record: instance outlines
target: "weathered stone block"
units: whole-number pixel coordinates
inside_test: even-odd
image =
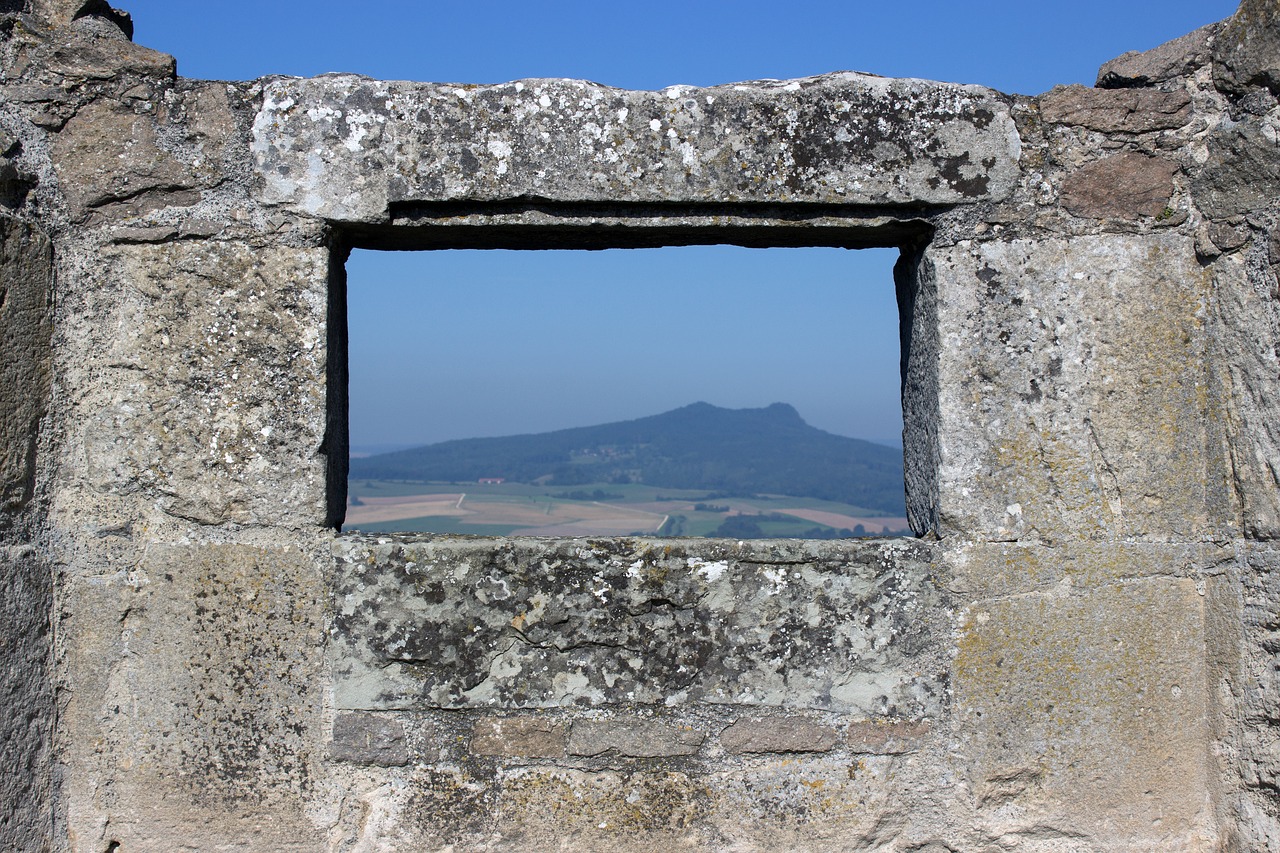
[[[1243,0],[1235,15],[1227,20],[1213,41],[1214,73],[1215,83],[1224,91],[1239,93],[1251,86],[1264,86],[1280,94],[1280,40],[1275,37],[1280,28],[1280,7],[1272,0]]]
[[[1223,121],[1207,138],[1207,160],[1190,175],[1191,188],[1197,204],[1206,216],[1219,219],[1242,215],[1270,205],[1280,192],[1280,164],[1275,156],[1276,127],[1271,120],[1244,116],[1239,122]]]
[[[1249,228],[1243,225],[1234,225],[1227,223],[1210,223],[1205,227],[1209,238],[1217,248],[1223,251],[1229,251],[1237,249],[1245,245],[1251,239],[1252,234]]]
[[[1144,133],[1165,129],[1175,129],[1187,124],[1191,116],[1191,96],[1186,89],[1178,89],[1170,92],[1148,89],[1091,89],[1077,85],[1056,88],[1040,97],[1041,116],[1046,123],[1079,126],[1106,133]]]
[[[1122,88],[1134,86],[1149,86],[1192,74],[1197,68],[1207,66],[1212,60],[1211,47],[1223,24],[1218,21],[1144,52],[1130,51],[1102,65],[1098,75],[1096,86],[1104,88]]]
[[[1049,544],[1043,541],[1026,539],[1019,541],[958,543],[944,555],[955,591],[976,598],[997,597],[1046,590],[1065,584],[1078,588],[1104,586],[1136,577],[1157,576],[1196,578],[1223,574],[1236,557],[1235,549],[1226,543],[1135,542],[1100,539],[1062,539]]]
[[[203,846],[312,852],[322,846],[323,833],[305,814],[318,784],[325,751],[323,656],[327,594],[314,551],[284,544],[263,548],[204,541],[177,545],[152,544],[128,576],[75,578],[66,594],[70,607],[61,627],[68,632],[62,735],[78,745],[65,754],[64,796],[78,834],[95,849],[106,849],[112,839],[123,849],[176,850],[188,844],[197,826]],[[90,831],[111,833],[94,839]]]
[[[6,30],[6,40],[15,49],[4,51],[4,76],[8,79],[32,79],[45,82],[61,77],[59,88],[72,89],[87,81],[110,81],[126,75],[138,75],[171,80],[177,74],[174,57],[131,43],[132,22],[128,14],[96,0],[30,0],[31,16],[24,16],[23,25]]]
[[[826,752],[835,747],[840,739],[836,728],[802,718],[780,717],[741,719],[720,733],[720,742],[725,750],[732,753]]]
[[[660,771],[630,773],[529,769],[505,774],[500,783],[500,797],[496,818],[499,831],[524,840],[532,849],[544,848],[567,835],[580,838],[589,849],[628,851],[646,849],[679,849],[707,836],[706,820],[714,806],[708,786],[688,773]]]
[[[157,112],[130,101],[98,100],[80,109],[55,137],[52,153],[54,167],[73,219],[113,219],[140,215],[166,207],[189,207],[200,202],[203,190],[221,182],[235,137],[236,121],[227,101],[225,84],[204,84],[184,88]]]
[[[1129,851],[1280,847],[1277,557],[1265,540],[1280,537],[1280,311],[1277,299],[1276,4],[1246,0],[1233,22],[1104,66],[1103,84],[1158,89],[1054,90],[1037,101],[974,87],[846,74],[792,81],[628,93],[580,81],[532,80],[493,86],[386,83],[348,76],[231,85],[174,80],[173,60],[127,42],[128,19],[101,2],[1,1],[0,203],[39,223],[39,229],[0,219],[0,538],[50,534],[32,546],[0,548],[0,707],[0,848],[88,850],[610,850],[952,851],[1027,848]],[[347,247],[420,248],[466,245],[540,247],[706,242],[900,246],[906,480],[912,524],[937,542],[769,542],[338,537],[316,527],[337,522],[346,461],[343,354],[340,256]],[[56,325],[49,338],[50,253],[38,230],[58,235]],[[1221,96],[1203,87],[1211,49]]]
[[[326,248],[255,247],[245,243],[187,241],[161,245],[105,246],[97,269],[74,288],[64,328],[74,341],[63,354],[63,383],[74,391],[64,475],[99,494],[138,497],[173,516],[205,524],[252,523],[304,527],[323,525],[326,513],[326,459],[320,453],[326,430],[326,365],[329,252]],[[84,511],[84,503],[67,501],[68,512]]]
[[[1276,473],[1280,468],[1280,306],[1276,298],[1276,275],[1263,260],[1242,252],[1218,258],[1211,266],[1215,295],[1211,325],[1218,348],[1214,362],[1216,386],[1222,389],[1225,427],[1228,435],[1234,488],[1243,504],[1243,527],[1252,536],[1264,539],[1280,538],[1280,493],[1276,488]]]
[[[846,735],[846,742],[850,751],[857,753],[885,755],[896,755],[912,752],[918,749],[933,727],[928,721],[879,720],[866,720],[850,723]]]
[[[1156,541],[1228,537],[1240,524],[1224,450],[1222,406],[1208,364],[1213,343],[1206,312],[1211,300],[1210,275],[1197,261],[1192,235],[1115,235],[1053,240],[969,243],[925,253],[937,287],[939,343],[939,490],[944,529],[996,540],[1133,537]]]
[[[1201,837],[1213,837],[1213,812],[1204,795],[1209,780],[1208,685],[1205,666],[1204,599],[1192,579],[1152,579],[1123,582],[1081,593],[1066,585],[1052,592],[975,603],[968,608],[959,634],[955,673],[957,722],[980,812],[994,817],[1002,809],[1014,809],[1046,833],[1119,849],[1195,849]]]
[[[501,718],[486,718],[475,722],[470,741],[470,751],[476,755],[537,758],[558,758],[564,755],[566,747],[566,725],[558,720],[535,717],[505,717]]]
[[[935,715],[943,698],[944,647],[950,628],[931,572],[928,544],[902,540],[857,543],[612,540],[600,541],[504,540],[500,543],[397,536],[343,536],[334,547],[338,557],[336,633],[332,651],[335,703],[346,709],[537,707],[696,703],[813,707],[871,715]]]
[[[689,203],[778,202],[852,204],[949,204],[1007,197],[1017,173],[1021,144],[1005,103],[982,88],[844,73],[783,83],[760,82],[707,88],[674,87],[657,92],[628,92],[581,81],[533,80],[478,87],[384,82],[349,76],[271,81],[265,88],[264,104],[255,121],[253,149],[265,200],[337,222],[386,221],[392,204],[537,198],[557,202],[583,201]]]
[[[0,709],[0,790],[0,849],[19,851],[40,851],[53,849],[54,779],[54,726],[56,718],[53,673],[53,580],[51,567],[31,547],[0,548]]]
[[[675,726],[652,720],[623,720],[613,721],[578,720],[573,723],[568,745],[569,754],[589,757],[611,752],[627,757],[652,758],[695,754],[705,739],[705,734],[690,727]]]
[[[1070,212],[1078,216],[1099,219],[1109,218],[1136,219],[1141,216],[1156,217],[1164,213],[1174,191],[1173,177],[1178,171],[1177,165],[1169,160],[1135,152],[1124,152],[1086,165],[1067,176],[1062,185],[1061,204]]]
[[[3,356],[0,360],[0,513],[10,513],[26,505],[33,497],[36,453],[40,422],[47,408],[51,380],[52,290],[52,249],[49,240],[29,224],[0,215],[0,352]]]
[[[1273,543],[1257,543],[1250,546],[1240,588],[1245,639],[1235,695],[1237,704],[1229,718],[1234,724],[1230,735],[1234,746],[1227,754],[1236,761],[1234,769],[1243,783],[1237,807],[1258,849],[1271,849],[1265,845],[1280,841],[1280,806],[1274,793],[1280,786],[1280,552]],[[1239,621],[1230,627],[1238,630]]]
[[[360,713],[341,713],[335,718],[330,747],[330,756],[333,760],[357,764],[385,766],[402,766],[410,762],[403,725],[393,717],[382,714]]]

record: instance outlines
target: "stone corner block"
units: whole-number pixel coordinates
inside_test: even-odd
[[[695,754],[705,739],[705,734],[687,726],[674,726],[655,721],[584,721],[573,723],[568,743],[568,752],[573,755],[590,757],[613,751],[622,756],[641,758],[659,758]]]
[[[409,763],[409,754],[406,744],[405,731],[400,721],[386,715],[360,712],[338,714],[334,722],[330,747],[330,758],[335,761],[357,764],[382,766],[386,767],[403,766]]]
[[[722,732],[720,736],[721,745],[727,752],[736,754],[753,753],[825,752],[834,748],[839,741],[839,733],[835,728],[806,719],[777,717],[740,719]]]
[[[477,721],[474,725],[470,742],[470,750],[475,755],[533,758],[558,758],[564,756],[566,745],[566,726],[559,721],[535,717],[489,717]]]

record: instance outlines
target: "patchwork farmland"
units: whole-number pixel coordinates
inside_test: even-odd
[[[838,502],[778,495],[726,496],[703,490],[672,489],[636,484],[594,483],[569,487],[516,483],[434,483],[368,479],[351,479],[345,529],[367,532],[424,532],[473,535],[606,536],[626,535],[835,538],[853,536],[906,535],[907,519]]]

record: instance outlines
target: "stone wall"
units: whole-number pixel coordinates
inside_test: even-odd
[[[1280,685],[1277,680],[1280,394],[1278,68],[1274,3],[1246,0],[1235,18],[1101,68],[1098,87],[1065,86],[1031,99],[968,86],[843,74],[793,81],[629,93],[579,81],[530,80],[495,86],[389,83],[348,76],[218,83],[177,78],[171,58],[131,43],[129,18],[100,3],[33,0],[0,6],[0,335],[4,342],[0,619],[7,716],[0,724],[0,846],[21,851],[724,850],[1069,851],[1280,850]],[[341,535],[347,453],[344,262],[350,248],[630,247],[720,242],[752,246],[895,246],[902,328],[906,490],[916,541],[523,540]]]
[[[0,567],[0,706],[6,710],[0,721],[0,800],[7,804],[0,815],[0,842],[13,849],[40,851],[52,848],[53,806],[52,744],[55,715],[53,688],[53,584],[47,551],[39,546],[43,536],[44,501],[37,499],[37,459],[48,445],[40,426],[47,409],[50,386],[51,284],[51,247],[48,238],[30,223],[0,215],[0,342],[5,356],[0,366]]]

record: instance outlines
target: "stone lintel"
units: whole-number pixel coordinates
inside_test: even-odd
[[[584,81],[539,79],[484,86],[377,81],[349,75],[269,80],[254,125],[253,151],[264,201],[341,223],[385,222],[396,205],[428,202],[538,200],[578,203],[755,203],[886,205],[948,205],[1002,199],[1011,193],[1018,177],[1021,143],[1002,95],[981,87],[842,73],[798,80],[743,83],[704,88],[677,86],[655,92],[619,90]]]

